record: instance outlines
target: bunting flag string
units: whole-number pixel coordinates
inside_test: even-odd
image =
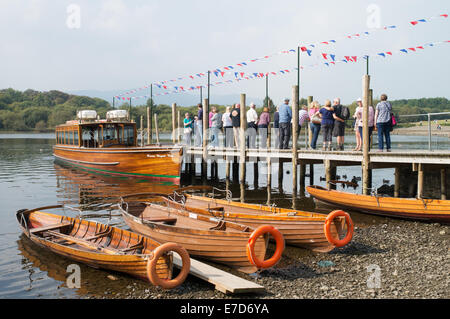
[[[356,56],[352,55],[340,57],[334,54],[328,53],[323,53],[322,55],[324,59],[330,57],[330,61],[300,66],[301,69],[317,67],[321,65],[329,66],[341,63],[356,63],[365,60],[369,57],[386,58],[395,54],[406,54],[410,52],[418,52],[427,48],[436,46],[441,44],[450,43],[450,40],[424,44],[422,45],[394,50],[380,52],[369,55]],[[211,87],[220,85],[236,83],[245,80],[259,79],[267,77],[268,75],[272,76],[285,75],[298,70],[298,67],[292,68],[284,68],[278,71],[262,72],[253,72],[249,73],[243,72],[239,72],[237,76],[232,80],[219,81],[210,84]],[[167,86],[168,91],[154,94],[154,96],[161,96],[170,94],[183,93],[196,90],[207,87],[207,85],[196,85],[198,86],[180,87],[172,87],[170,92]],[[127,101],[144,98],[150,98],[149,94],[144,96],[120,97],[115,96],[120,100],[127,100]]]
[[[211,70],[212,74],[218,77],[230,73],[238,74],[243,73],[234,71],[236,68],[249,66],[252,63],[269,59],[277,55],[297,53],[297,49],[290,49],[286,50],[283,50],[276,53],[256,58],[230,65],[225,66]],[[313,49],[320,45],[326,45],[335,44],[339,40],[360,38],[363,36],[367,36],[371,34],[375,31],[385,31],[399,28],[395,25],[389,25],[371,31],[367,31],[359,33],[354,33],[329,40],[316,42],[305,46],[299,46],[301,52],[306,52],[307,56],[312,56]],[[169,90],[176,88],[177,87],[171,87],[167,84],[178,81],[185,80],[193,80],[207,76],[207,73],[197,73],[186,76],[179,77],[169,80],[161,81],[157,81],[139,88],[130,90],[113,97],[118,98],[118,99],[126,95],[133,94],[146,89],[149,89],[152,84],[162,89]],[[409,21],[408,25],[414,27],[420,24],[429,22],[438,19],[444,19],[448,18],[448,14],[444,13],[437,16],[433,16],[429,18]],[[328,57],[334,62],[335,56],[332,54],[321,53],[323,57],[326,61]],[[357,62],[353,60],[354,56],[346,56],[344,62]],[[180,85],[179,87],[183,92],[183,89]]]

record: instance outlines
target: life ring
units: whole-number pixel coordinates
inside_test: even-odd
[[[348,244],[351,240],[353,236],[354,226],[351,218],[349,214],[341,210],[335,210],[330,213],[326,218],[324,225],[324,232],[328,242],[338,247],[342,247]],[[342,239],[336,238],[332,236],[330,228],[332,222],[337,216],[341,216],[345,217],[345,219],[347,226],[347,232],[346,236]]]
[[[265,225],[257,228],[251,235],[248,241],[247,246],[247,256],[251,264],[261,269],[269,268],[273,266],[280,260],[285,247],[285,243],[284,238],[280,231],[274,227],[269,225]],[[276,248],[275,252],[271,258],[267,260],[262,261],[258,259],[255,255],[255,245],[257,238],[266,233],[270,233],[274,238],[276,242]]]
[[[147,275],[151,283],[157,286],[159,286],[165,289],[171,289],[176,287],[183,283],[190,271],[190,257],[186,249],[178,244],[174,243],[166,243],[162,245],[157,247],[153,252],[153,256],[148,260],[147,265]],[[173,251],[178,253],[181,257],[182,261],[182,267],[177,277],[171,280],[167,279],[163,279],[159,277],[156,271],[157,261],[161,256],[169,251]]]

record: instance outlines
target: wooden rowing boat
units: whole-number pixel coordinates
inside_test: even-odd
[[[164,198],[172,207],[183,208],[191,212],[208,216],[212,216],[236,223],[247,225],[253,228],[257,228],[262,225],[271,225],[277,228],[282,234],[287,244],[308,249],[319,252],[328,252],[334,249],[336,245],[328,240],[325,234],[324,226],[328,215],[317,213],[276,207],[245,203],[234,202],[229,199],[227,200],[195,195],[184,193],[180,196],[176,196],[176,191],[173,196]],[[345,218],[338,217],[331,224],[330,230],[332,237],[338,238],[344,236],[346,232],[346,227]],[[209,189],[212,187],[203,186],[200,188]]]
[[[132,230],[150,237],[160,242],[174,242],[184,246],[191,256],[201,259],[206,259],[216,263],[224,264],[243,272],[248,273],[255,272],[258,268],[247,254],[248,243],[256,229],[251,227],[221,220],[212,216],[204,216],[180,209],[169,204],[163,196],[157,196],[153,194],[134,194],[122,197],[119,207],[124,220]],[[263,260],[266,252],[269,235],[267,233],[262,236],[254,238],[254,259]],[[284,242],[281,250],[284,249]]]
[[[425,199],[409,198],[398,198],[356,194],[333,190],[329,190],[319,186],[305,187],[309,194],[317,200],[351,210],[366,213],[398,218],[445,223],[450,223],[450,200]]]
[[[48,249],[53,252],[92,267],[122,272],[160,286],[164,288],[172,288],[182,283],[189,272],[189,254],[181,247],[175,247],[173,243],[166,246],[162,245],[154,240],[138,234],[118,228],[91,221],[48,213],[43,210],[56,209],[64,210],[63,205],[56,205],[29,210],[25,209],[17,211],[16,216],[24,234],[32,241],[40,246]],[[172,280],[173,257],[169,250],[175,251],[180,254],[183,260],[183,268],[178,277]]]

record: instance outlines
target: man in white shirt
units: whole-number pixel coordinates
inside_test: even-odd
[[[255,109],[256,105],[254,103],[250,103],[250,108],[247,112],[247,126],[248,146],[251,150],[252,149],[256,148],[256,139],[258,115]]]

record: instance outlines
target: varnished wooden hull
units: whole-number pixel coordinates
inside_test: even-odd
[[[110,147],[106,148],[87,148],[62,145],[55,145],[53,149],[55,158],[60,161],[67,163],[78,168],[101,174],[113,175],[144,178],[152,180],[167,181],[177,184],[180,182],[181,160],[182,149],[178,147],[159,147],[159,146],[115,148]]]
[[[247,231],[209,230],[210,226],[214,227],[218,224],[218,220],[214,218],[206,218],[199,215],[184,213],[177,209],[171,208],[167,208],[166,217],[175,217],[179,220],[182,215],[192,219],[193,226],[186,223],[178,225],[167,225],[160,223],[150,221],[146,218],[155,214],[159,216],[164,216],[164,212],[156,207],[152,208],[147,207],[145,213],[141,212],[131,212],[133,204],[127,201],[127,206],[122,205],[121,212],[124,220],[130,228],[134,231],[152,238],[162,243],[167,242],[174,242],[180,244],[188,251],[190,256],[226,265],[246,273],[250,273],[254,272],[258,269],[250,263],[246,253],[246,247],[253,229],[240,225],[236,226]],[[258,238],[255,247],[255,252],[258,259],[264,259],[268,240],[268,236]],[[197,225],[201,221],[207,226]],[[130,210],[125,209],[129,204]]]
[[[150,283],[147,273],[147,262],[153,250],[161,244],[151,239],[125,230],[95,222],[47,213],[40,209],[26,214],[25,220],[17,213],[18,220],[24,234],[36,244],[57,254],[92,267],[121,272],[146,281]],[[160,278],[171,279],[172,275],[172,254],[167,254],[157,260],[157,273]],[[33,234],[33,230],[61,223],[70,223],[65,232],[56,237],[48,233]],[[72,240],[82,242],[89,241],[93,246],[102,247],[95,249],[69,241]],[[104,231],[109,232],[108,236],[104,236],[93,240],[86,239]],[[127,251],[126,249],[142,242],[142,247]],[[69,239],[63,243],[57,242],[60,237]],[[113,253],[124,249],[127,253]]]
[[[335,248],[334,244],[329,243],[324,233],[324,223],[327,215],[310,212],[306,212],[275,207],[243,203],[238,203],[230,201],[200,196],[195,196],[186,194],[186,201],[184,207],[190,211],[208,216],[215,215],[213,216],[222,217],[226,220],[256,228],[263,225],[271,225],[278,229],[283,234],[286,244],[304,248],[319,252],[328,252]],[[337,237],[337,229],[342,230],[342,221],[331,224],[331,231],[333,235]],[[223,207],[223,211],[213,211],[214,207]],[[181,207],[182,205],[172,201],[171,204]]]
[[[450,223],[450,200],[422,199],[406,198],[381,197],[356,194],[327,189],[317,186],[306,187],[309,194],[317,200],[334,205],[359,212],[406,219],[425,221],[431,221],[445,223]]]

